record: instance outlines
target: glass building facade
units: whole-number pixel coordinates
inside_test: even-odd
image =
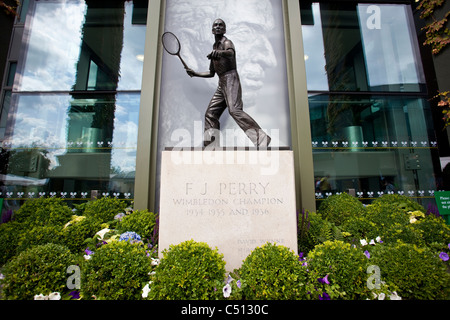
[[[5,96],[2,107],[3,142],[2,195],[5,199],[5,205],[13,207],[24,199],[45,196],[53,196],[74,200],[90,199],[92,195],[106,195],[133,200],[137,141],[137,130],[143,63],[147,10],[147,1],[27,1],[27,12],[22,11],[24,26],[19,58],[15,66],[15,76],[11,75],[8,81],[12,88]]]
[[[440,188],[438,176],[440,170],[437,143],[426,90],[425,79],[410,4],[378,4],[331,2],[315,2],[302,5],[302,27],[305,50],[304,60],[306,65],[316,190],[316,198],[320,199],[337,192],[348,192],[362,199],[369,200],[386,193],[399,193],[422,200],[433,199],[434,191]]]
[[[24,0],[14,26],[23,31],[13,33],[7,69],[3,78],[1,98],[0,139],[2,144],[0,182],[4,209],[15,208],[29,198],[52,196],[72,201],[84,201],[94,196],[109,196],[133,200],[139,192],[139,206],[158,211],[153,200],[158,194],[159,156],[162,150],[182,140],[189,146],[201,145],[201,120],[216,80],[198,86],[187,77],[176,58],[163,54],[159,39],[163,31],[176,31],[184,45],[185,61],[200,71],[207,70],[209,63],[196,59],[211,46],[210,21],[216,13],[230,16],[228,30],[238,49],[238,69],[242,77],[245,107],[274,138],[274,147],[291,147],[296,155],[297,179],[302,181],[298,192],[315,204],[331,194],[347,192],[367,202],[387,192],[407,195],[424,204],[434,201],[434,192],[441,189],[439,152],[422,62],[411,5],[407,2],[307,1],[274,0],[208,1],[199,0],[133,1],[56,0],[52,1]],[[249,146],[245,136],[232,134],[229,146]],[[314,179],[306,177],[304,160],[311,158]],[[224,114],[224,130],[236,125]],[[302,91],[307,94],[306,104],[297,98]],[[303,69],[307,82],[301,81]],[[301,147],[306,138],[308,147]],[[297,19],[301,24],[294,30]]]

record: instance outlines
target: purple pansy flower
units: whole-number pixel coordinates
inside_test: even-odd
[[[449,256],[448,254],[444,252],[440,252],[439,257],[441,259],[444,261],[448,261],[449,260]]]
[[[331,300],[330,296],[325,292],[324,291],[322,295],[319,295],[319,300]]]
[[[68,294],[71,296],[71,299],[80,299],[80,292],[78,291],[72,291]]]
[[[330,284],[329,280],[328,279],[328,273],[326,276],[322,278],[318,278],[318,281],[321,283],[326,284]]]

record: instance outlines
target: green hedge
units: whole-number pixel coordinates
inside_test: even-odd
[[[85,262],[82,267],[81,288],[81,293],[84,299],[132,300],[141,299],[142,295],[142,289],[149,280],[149,274],[152,270],[151,262],[151,258],[147,256],[146,248],[141,244],[133,244],[127,241],[115,241],[99,247],[92,255],[90,259]]]
[[[155,272],[151,279],[151,290],[149,296],[150,299],[184,300],[193,300],[216,299],[224,286],[223,282],[225,277],[225,262],[222,255],[215,249],[210,248],[206,243],[189,240],[176,245],[172,245],[169,249],[162,251],[163,257],[159,265],[156,267]]]
[[[161,260],[155,259],[157,242],[154,238],[157,220],[154,213],[126,208],[126,202],[117,199],[105,198],[86,202],[74,212],[62,201],[53,198],[29,200],[13,216],[14,220],[0,225],[0,271],[3,275],[3,296],[8,299],[30,299],[39,294],[47,295],[53,292],[60,292],[63,298],[68,298],[66,267],[76,264],[81,268],[81,299],[293,299],[397,299],[449,299],[450,228],[442,218],[427,214],[419,204],[406,197],[393,195],[382,196],[370,205],[364,206],[356,199],[344,194],[326,198],[317,212],[304,212],[299,218],[298,256],[288,248],[269,243],[255,249],[244,260],[241,267],[226,276],[223,255],[216,249],[209,248],[208,244],[191,240],[172,246],[163,252]],[[380,287],[370,288],[369,283],[373,270],[379,270]],[[127,235],[135,239],[126,241]]]
[[[60,245],[50,243],[48,244],[35,246],[23,252],[16,256],[7,263],[2,270],[4,276],[3,285],[3,293],[7,299],[32,300],[35,295],[48,295],[53,292],[58,292],[62,294],[68,291],[67,285],[67,275],[66,270],[71,265],[76,265],[77,259],[68,248]]]
[[[293,251],[286,247],[270,243],[267,243],[261,247],[254,249],[251,253],[244,261],[238,272],[243,286],[242,293],[245,299],[254,300],[284,300],[301,299],[306,297],[304,287],[306,280],[306,270],[299,262],[298,256]]]
[[[413,244],[404,243],[400,241],[392,244],[374,246],[371,250],[371,263],[379,266],[381,273],[381,277],[390,285],[398,287],[398,293],[403,299],[426,300],[448,300],[450,297],[450,274],[445,265],[437,253],[426,247],[418,247]]]

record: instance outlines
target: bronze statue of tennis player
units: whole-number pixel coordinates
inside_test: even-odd
[[[253,118],[243,111],[242,93],[240,79],[237,70],[235,48],[231,40],[224,36],[226,32],[226,24],[222,19],[218,19],[213,22],[212,31],[215,37],[215,41],[212,52],[206,56],[211,60],[209,70],[205,72],[196,72],[189,68],[186,69],[187,74],[192,77],[212,78],[217,73],[219,77],[219,82],[218,87],[208,106],[205,115],[204,140],[204,147],[215,141],[214,130],[220,130],[220,125],[219,118],[227,107],[231,116],[246,134],[256,147],[267,147],[270,143],[271,139],[260,127]],[[216,140],[215,144],[219,143]]]

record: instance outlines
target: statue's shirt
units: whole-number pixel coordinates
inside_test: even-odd
[[[211,59],[210,70],[218,74],[219,77],[227,72],[232,70],[236,70],[236,60],[234,44],[228,39],[224,36],[221,40],[213,45],[213,50],[232,50],[234,55],[220,57],[215,59]]]

